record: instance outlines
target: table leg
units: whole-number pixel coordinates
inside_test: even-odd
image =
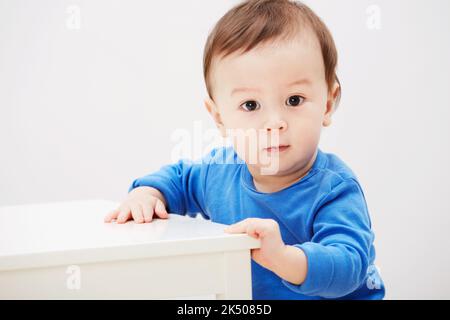
[[[216,299],[221,300],[225,299],[250,300],[252,299],[252,290],[251,267],[251,261],[250,250],[231,251],[224,253],[224,271],[225,291],[216,295]]]

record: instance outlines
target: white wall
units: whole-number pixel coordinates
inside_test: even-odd
[[[202,104],[205,93],[202,76],[202,50],[207,34],[219,17],[237,1],[214,0],[162,1],[0,0],[0,205],[65,200],[101,198],[121,201],[133,179],[157,169],[170,160],[175,142],[171,140],[171,134],[180,129],[194,131],[195,124],[202,123],[203,130],[215,128]],[[449,253],[450,203],[448,182],[450,178],[449,127],[450,31],[450,2],[443,0],[424,1],[310,0],[306,2],[323,18],[333,33],[340,55],[338,70],[343,87],[343,97],[332,126],[324,131],[321,147],[324,151],[336,153],[353,168],[363,185],[376,234],[377,262],[387,286],[387,298],[450,298]],[[380,10],[381,29],[371,29],[367,24],[374,16],[371,5]],[[79,30],[72,6],[80,10]]]

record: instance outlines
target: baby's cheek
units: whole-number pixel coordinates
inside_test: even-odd
[[[291,137],[295,140],[292,143],[294,147],[293,150],[295,151],[293,155],[297,160],[303,159],[307,159],[313,155],[315,151],[319,144],[320,140],[321,129],[315,126],[304,126],[302,129],[296,130],[295,134]]]
[[[253,130],[240,130],[236,131],[232,138],[234,148],[239,157],[244,160],[248,164],[256,164],[258,161],[259,152],[258,154],[259,144],[257,134],[254,133]]]

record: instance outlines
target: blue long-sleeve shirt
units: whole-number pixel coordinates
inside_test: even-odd
[[[159,190],[166,199],[168,212],[196,217],[199,212],[205,219],[229,225],[250,217],[273,219],[278,222],[282,238],[285,244],[295,246],[303,250],[307,258],[308,272],[305,280],[300,286],[288,282],[252,260],[252,299],[383,299],[385,292],[384,284],[374,264],[375,255],[374,236],[364,194],[355,174],[342,160],[335,155],[317,149],[317,156],[310,171],[300,180],[286,188],[274,193],[264,193],[257,191],[247,166],[234,151],[232,146],[212,149],[207,155],[197,160],[182,159],[175,163],[162,166],[158,171],[134,180],[128,191],[140,186],[150,186]]]

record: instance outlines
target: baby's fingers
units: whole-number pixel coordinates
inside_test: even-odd
[[[130,215],[130,208],[128,206],[124,206],[120,208],[120,212],[117,218],[117,223],[123,223],[127,221],[129,219]]]
[[[167,219],[169,216],[165,208],[164,203],[160,200],[159,199],[156,201],[155,210],[155,214],[159,217],[165,219]]]
[[[111,211],[105,216],[104,221],[105,222],[110,222],[114,219],[116,219],[120,212],[120,210],[119,209],[115,209]]]
[[[142,223],[144,222],[144,218],[141,205],[137,203],[132,203],[134,204],[130,204],[131,211],[133,218],[136,223]]]
[[[141,204],[143,211],[144,221],[147,223],[152,221],[153,211],[153,207],[149,204]]]

